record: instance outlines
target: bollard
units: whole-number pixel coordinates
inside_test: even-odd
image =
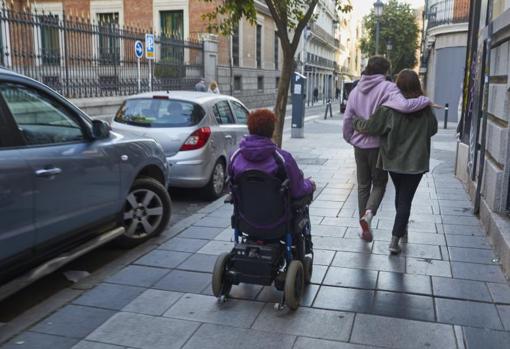
[[[445,105],[444,122],[444,129],[447,129],[448,117],[449,105],[447,102]]]
[[[325,121],[327,118],[328,111],[329,111],[331,119],[332,117],[333,119],[332,108],[332,104],[331,99],[328,99],[326,103],[326,108],[324,116]]]

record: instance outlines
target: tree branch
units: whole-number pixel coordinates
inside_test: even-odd
[[[287,30],[287,24],[286,17],[284,21],[284,19],[278,11],[273,0],[267,0],[265,1],[274,20],[278,30],[278,35],[281,41],[286,45],[290,45],[290,41],[288,37]],[[279,0],[274,0],[277,1]]]
[[[291,45],[292,50],[294,53],[297,49],[301,36],[302,33],[304,29],[310,20],[317,5],[319,1],[320,0],[312,0],[308,9],[304,17],[299,21],[294,33],[293,39]]]

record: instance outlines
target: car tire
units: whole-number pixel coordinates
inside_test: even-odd
[[[225,165],[224,161],[222,159],[218,159],[215,164],[208,183],[204,188],[204,192],[207,198],[212,201],[217,199],[221,197],[224,193],[225,183],[226,178]]]
[[[171,200],[167,190],[161,183],[152,178],[137,178],[127,195],[125,204],[121,213],[121,221],[126,230],[124,234],[115,240],[119,246],[128,248],[133,247],[149,239],[162,233],[167,226],[171,215]]]

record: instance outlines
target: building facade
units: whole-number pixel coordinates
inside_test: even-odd
[[[449,105],[449,121],[459,121],[458,108],[461,98],[460,92],[464,74],[468,27],[469,0],[427,0],[425,8],[425,29],[420,72],[422,73],[427,95],[438,104]],[[443,113],[435,113],[439,119],[443,119]]]
[[[465,183],[467,191],[472,199],[474,211],[479,214],[482,223],[500,259],[506,273],[510,276],[510,110],[510,0],[471,0],[470,5],[470,33],[468,43],[467,65],[463,93],[462,117],[459,126],[460,139],[458,143],[456,175]]]

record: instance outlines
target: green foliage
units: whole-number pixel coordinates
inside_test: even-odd
[[[419,30],[417,20],[414,12],[409,4],[399,2],[398,0],[391,0],[385,5],[383,14],[380,20],[380,31],[379,54],[386,54],[392,64],[392,73],[396,73],[405,68],[413,68],[417,65],[416,52],[418,45],[418,40]],[[362,52],[370,56],[375,55],[376,27],[376,18],[373,10],[364,20],[367,35],[362,38],[360,46]],[[388,57],[387,46],[387,41],[391,41],[393,46]]]

